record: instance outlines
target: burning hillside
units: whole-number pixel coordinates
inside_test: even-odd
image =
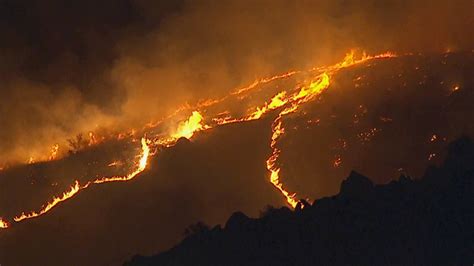
[[[22,212],[18,215],[13,217],[13,221],[18,222],[28,219],[32,219],[47,213],[60,203],[71,198],[81,190],[87,189],[90,185],[121,181],[128,181],[145,170],[151,149],[155,154],[162,147],[169,147],[174,145],[180,137],[191,138],[195,132],[210,129],[228,124],[246,122],[260,119],[264,115],[273,111],[277,111],[277,116],[272,124],[272,133],[270,146],[273,151],[271,155],[267,160],[267,169],[270,173],[270,181],[283,195],[291,206],[295,207],[298,201],[296,194],[292,194],[284,188],[279,176],[280,169],[276,164],[280,151],[276,146],[278,138],[285,132],[282,126],[283,117],[297,112],[301,106],[313,100],[330,86],[330,77],[342,69],[372,60],[396,57],[390,53],[374,56],[364,56],[360,59],[354,59],[354,52],[350,52],[343,61],[332,66],[319,68],[304,72],[299,71],[309,77],[309,81],[304,80],[293,89],[280,91],[268,101],[264,102],[260,107],[250,108],[247,114],[239,117],[228,116],[224,118],[215,117],[209,121],[209,125],[204,124],[203,117],[200,112],[204,112],[208,115],[213,115],[206,109],[209,107],[222,109],[218,114],[232,114],[229,110],[222,110],[223,106],[218,106],[232,96],[238,101],[246,98],[253,88],[258,88],[259,83],[267,83],[292,76],[286,74],[260,80],[245,89],[240,90],[226,97],[210,101],[202,106],[186,108],[183,112],[187,109],[198,108],[203,109],[193,111],[191,116],[186,120],[179,123],[176,128],[169,133],[159,131],[160,124],[145,127],[142,131],[143,136],[140,141],[141,145],[141,151],[128,173],[118,176],[101,176],[97,173],[93,173],[93,175],[89,180],[83,181],[76,180],[69,190],[47,202],[37,211]],[[116,160],[106,166],[116,166]],[[2,219],[5,228],[10,223]],[[132,138],[132,143],[138,140]],[[161,132],[153,136],[156,131]]]
[[[473,136],[474,19],[471,0],[440,1],[436,0],[339,1],[235,0],[83,0],[79,1],[43,0],[0,0],[0,265],[117,265],[136,254],[150,255],[169,248],[181,240],[183,228],[200,221],[209,224],[220,224],[236,209],[254,217],[268,205],[296,209],[298,205],[337,193],[343,179],[352,170],[366,174],[375,185],[388,183],[402,174],[420,178],[428,165],[439,165],[445,157],[447,144],[463,135]]]
[[[473,52],[427,55],[397,55],[389,53],[374,56],[358,55],[351,52],[338,64],[301,71],[293,71],[260,79],[221,98],[202,101],[194,106],[184,106],[166,119],[134,130],[130,133],[108,136],[62,159],[7,168],[1,172],[2,192],[0,201],[2,250],[12,251],[1,255],[8,261],[14,261],[14,250],[32,236],[41,241],[58,243],[69,236],[86,245],[100,230],[104,240],[96,244],[104,249],[116,235],[129,240],[129,245],[107,248],[104,263],[119,262],[132,253],[151,252],[162,248],[179,239],[179,230],[198,219],[219,223],[228,214],[238,208],[254,214],[266,204],[296,206],[300,199],[313,199],[334,193],[345,174],[353,169],[368,173],[379,183],[385,183],[402,172],[419,177],[423,168],[442,159],[446,143],[462,135],[473,135],[469,120],[473,111],[469,103],[473,97],[472,88]],[[153,244],[153,237],[144,242],[141,232],[150,231],[163,236],[163,241]],[[62,256],[45,258],[45,253],[30,258],[47,260],[55,264],[65,263]],[[73,227],[53,233],[54,225],[60,221]],[[170,220],[175,209],[180,209],[180,217]],[[66,255],[72,247],[65,245],[61,249]],[[37,242],[33,241],[25,249],[34,248]],[[130,180],[129,184],[111,184]],[[118,231],[112,235],[106,228]],[[90,248],[81,250],[95,254]]]

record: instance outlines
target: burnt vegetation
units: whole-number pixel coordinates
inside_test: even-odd
[[[312,204],[299,204],[295,210],[267,207],[258,219],[250,218],[241,212],[234,213],[222,228],[220,225],[210,228],[201,223],[187,230],[186,238],[178,245],[168,251],[150,257],[136,256],[124,265],[281,265],[471,265],[474,261],[474,144],[471,139],[464,137],[451,143],[448,147],[446,158],[440,166],[430,166],[422,178],[416,180],[404,175],[397,180],[384,185],[374,185],[367,177],[352,171],[347,179],[341,183],[339,195],[318,199]]]

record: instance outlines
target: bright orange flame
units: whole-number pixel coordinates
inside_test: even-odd
[[[74,186],[71,187],[69,191],[63,193],[63,195],[59,197],[54,197],[52,201],[51,202],[46,204],[39,212],[32,212],[28,214],[22,213],[21,215],[14,218],[14,221],[18,222],[23,220],[25,219],[29,219],[40,216],[41,215],[47,212],[53,208],[58,204],[72,197],[77,193],[78,193],[80,189],[79,183],[80,182],[76,181]]]
[[[272,148],[272,153],[270,157],[266,160],[267,169],[270,173],[270,181],[285,197],[288,204],[295,208],[298,202],[296,198],[296,194],[291,194],[283,188],[283,184],[281,183],[279,175],[280,169],[276,164],[278,158],[281,151],[276,147],[277,141],[284,132],[284,127],[283,129],[281,120],[278,117],[272,125],[272,135],[270,147]]]
[[[286,93],[286,91],[282,91],[276,95],[272,98],[269,104],[265,103],[264,107],[261,108],[259,107],[256,108],[258,109],[245,119],[247,120],[254,120],[258,119],[264,114],[271,110],[277,109],[278,108],[286,104],[289,100],[285,99]]]
[[[293,100],[298,100],[303,99],[303,102],[306,102],[316,95],[318,95],[325,89],[329,86],[329,75],[326,73],[324,73],[319,76],[317,80],[313,81],[308,87],[303,87],[295,97],[293,97]]]
[[[188,139],[192,137],[196,131],[203,130],[201,129],[207,128],[202,124],[203,116],[197,111],[193,111],[191,116],[185,121],[181,122],[178,126],[177,130],[171,135],[174,139],[178,139],[182,137],[188,138]]]
[[[104,177],[93,181],[94,184],[98,184],[110,182],[123,181],[128,181],[132,179],[140,173],[144,171],[147,165],[148,158],[150,154],[150,149],[148,145],[146,137],[141,139],[142,151],[138,164],[136,169],[132,172],[125,176],[108,177]]]
[[[283,188],[283,184],[281,182],[279,173],[281,169],[275,165],[281,151],[276,147],[277,141],[284,132],[281,120],[283,116],[296,111],[299,105],[312,99],[317,95],[321,94],[329,85],[329,77],[327,73],[324,73],[319,76],[317,80],[311,83],[308,87],[304,87],[297,93],[290,97],[288,101],[291,105],[281,111],[279,115],[272,124],[272,135],[270,147],[272,148],[272,155],[266,160],[267,169],[270,173],[270,182],[282,193],[289,205],[295,208],[298,203],[295,193],[290,193]]]

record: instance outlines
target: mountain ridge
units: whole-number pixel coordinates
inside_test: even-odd
[[[189,234],[180,244],[165,252],[150,257],[134,256],[125,266],[140,265],[341,265],[349,263],[353,265],[468,265],[474,261],[474,207],[470,203],[474,202],[474,142],[465,136],[448,145],[448,154],[442,166],[429,166],[421,180],[414,180],[402,174],[398,180],[384,185],[374,185],[370,179],[354,171],[342,182],[340,193],[334,196],[322,198],[311,204],[302,201],[294,211],[284,207],[278,209],[270,208],[259,218],[250,218],[241,212],[234,212],[222,228],[219,224],[212,229],[201,223],[191,226]]]

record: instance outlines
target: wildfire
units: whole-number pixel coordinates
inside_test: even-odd
[[[272,133],[270,145],[272,152],[270,156],[266,161],[266,167],[269,172],[269,181],[285,198],[288,204],[294,208],[298,203],[296,193],[289,192],[282,183],[280,174],[281,170],[277,163],[281,150],[277,148],[277,143],[285,131],[283,124],[283,116],[296,112],[301,105],[314,99],[329,87],[331,76],[340,69],[364,62],[371,59],[396,57],[394,53],[386,53],[374,56],[368,56],[364,53],[360,59],[355,59],[355,52],[351,51],[345,57],[343,61],[334,65],[310,70],[307,74],[318,69],[318,74],[314,75],[312,81],[303,85],[299,85],[294,91],[282,91],[278,93],[260,107],[254,108],[245,115],[239,118],[232,118],[229,112],[222,112],[211,120],[216,122],[216,126],[231,123],[242,122],[259,119],[264,115],[270,112],[279,112],[272,124]],[[92,185],[122,181],[129,181],[145,170],[147,166],[148,158],[153,155],[150,148],[160,145],[167,147],[174,145],[179,138],[184,137],[190,139],[197,132],[212,127],[203,123],[204,118],[198,110],[221,102],[226,98],[234,96],[243,99],[242,95],[260,85],[276,80],[290,77],[304,71],[291,71],[283,74],[257,80],[250,85],[234,92],[220,99],[215,100],[211,99],[199,102],[188,119],[179,123],[176,128],[167,136],[159,135],[151,139],[141,138],[141,151],[132,171],[122,176],[104,177],[93,180],[81,185],[79,181],[75,181],[74,185],[60,196],[55,197],[49,202],[42,206],[40,210],[22,214],[13,218],[14,222],[18,222],[40,216],[46,213],[62,202],[71,198],[80,191]],[[88,145],[94,145],[104,141],[106,137],[98,137],[90,131]],[[56,159],[60,145],[54,144],[51,150],[50,160]],[[361,138],[370,138],[377,133],[377,128],[370,131],[361,133]],[[119,133],[116,138],[121,139],[133,136],[137,133],[133,130],[129,133]],[[169,119],[182,111],[188,111],[193,107],[186,105],[165,119]],[[0,228],[7,228],[10,224],[0,218]],[[343,161],[339,156],[334,162],[334,167],[338,167]],[[124,164],[120,161],[114,161],[107,166],[118,166]],[[158,124],[150,123],[144,129],[148,129]],[[221,119],[222,114],[227,116]],[[430,156],[430,160],[436,155]]]

